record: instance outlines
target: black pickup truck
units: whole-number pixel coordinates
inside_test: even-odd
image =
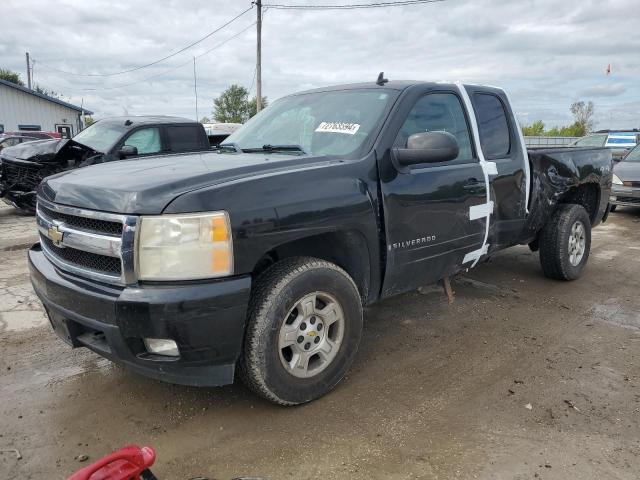
[[[237,373],[256,393],[283,406],[308,402],[328,392],[340,381],[354,359],[362,333],[364,305],[437,281],[475,266],[496,251],[521,243],[539,251],[543,272],[552,279],[573,280],[581,275],[589,255],[592,228],[605,218],[612,179],[612,152],[603,148],[527,150],[506,94],[499,88],[443,83],[387,82],[383,81],[306,91],[277,100],[227,139],[218,152],[184,154],[178,159],[149,158],[131,162],[118,161],[48,177],[38,188],[37,222],[42,240],[29,251],[31,279],[56,332],[73,347],[85,347],[150,377],[180,384],[210,386],[232,383]]]
[[[72,139],[50,139],[21,144],[3,149],[0,156],[0,198],[17,209],[32,213],[35,209],[37,185],[47,176],[60,172],[109,161],[165,154],[210,150],[209,142],[202,124],[185,118],[165,116],[131,116],[127,117],[116,117],[100,120],[79,133]]]

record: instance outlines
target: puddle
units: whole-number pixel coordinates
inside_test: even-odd
[[[601,304],[595,305],[590,312],[591,316],[594,320],[600,321],[628,328],[640,329],[640,314],[633,311],[627,311],[621,301],[616,298],[612,298]]]
[[[15,310],[17,311],[0,312],[0,332],[12,332],[23,331],[48,325],[49,323],[44,313],[40,311],[26,310]]]

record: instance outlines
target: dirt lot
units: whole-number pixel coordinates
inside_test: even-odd
[[[145,379],[116,366],[86,350],[72,351],[51,332],[29,285],[24,250],[9,251],[5,243],[0,256],[0,449],[18,448],[23,458],[18,461],[12,453],[0,453],[0,479],[62,479],[83,465],[73,458],[82,454],[94,459],[127,443],[152,444],[158,451],[156,474],[160,479],[186,480],[198,476],[221,479],[250,475],[272,478],[426,479],[638,479],[640,468],[640,210],[623,209],[594,232],[592,255],[585,277],[574,283],[551,282],[542,276],[537,257],[524,246],[507,250],[454,284],[457,300],[449,306],[440,292],[432,289],[400,296],[367,309],[364,340],[354,368],[333,393],[312,404],[297,408],[280,408],[257,399],[240,386],[215,389],[184,388]],[[1,209],[0,225],[13,225],[13,234],[0,240],[28,238],[33,221]]]

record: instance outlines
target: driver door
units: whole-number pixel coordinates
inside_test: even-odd
[[[460,149],[458,157],[452,161],[416,165],[407,170],[390,167],[393,163],[392,152],[379,161],[387,163],[378,167],[381,172],[381,184],[387,247],[386,268],[382,295],[386,296],[411,290],[436,281],[459,270],[466,254],[480,248],[484,242],[485,219],[470,220],[470,207],[486,203],[486,188],[483,172],[474,149],[468,118],[457,91],[423,87],[423,91],[413,94],[413,100],[398,112],[407,112],[395,123],[397,131],[393,147],[405,148],[408,137],[415,133],[431,131],[445,131],[455,136]]]

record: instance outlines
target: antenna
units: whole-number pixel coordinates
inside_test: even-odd
[[[376,82],[377,85],[382,86],[389,81],[388,79],[384,78],[384,72],[380,72]]]

